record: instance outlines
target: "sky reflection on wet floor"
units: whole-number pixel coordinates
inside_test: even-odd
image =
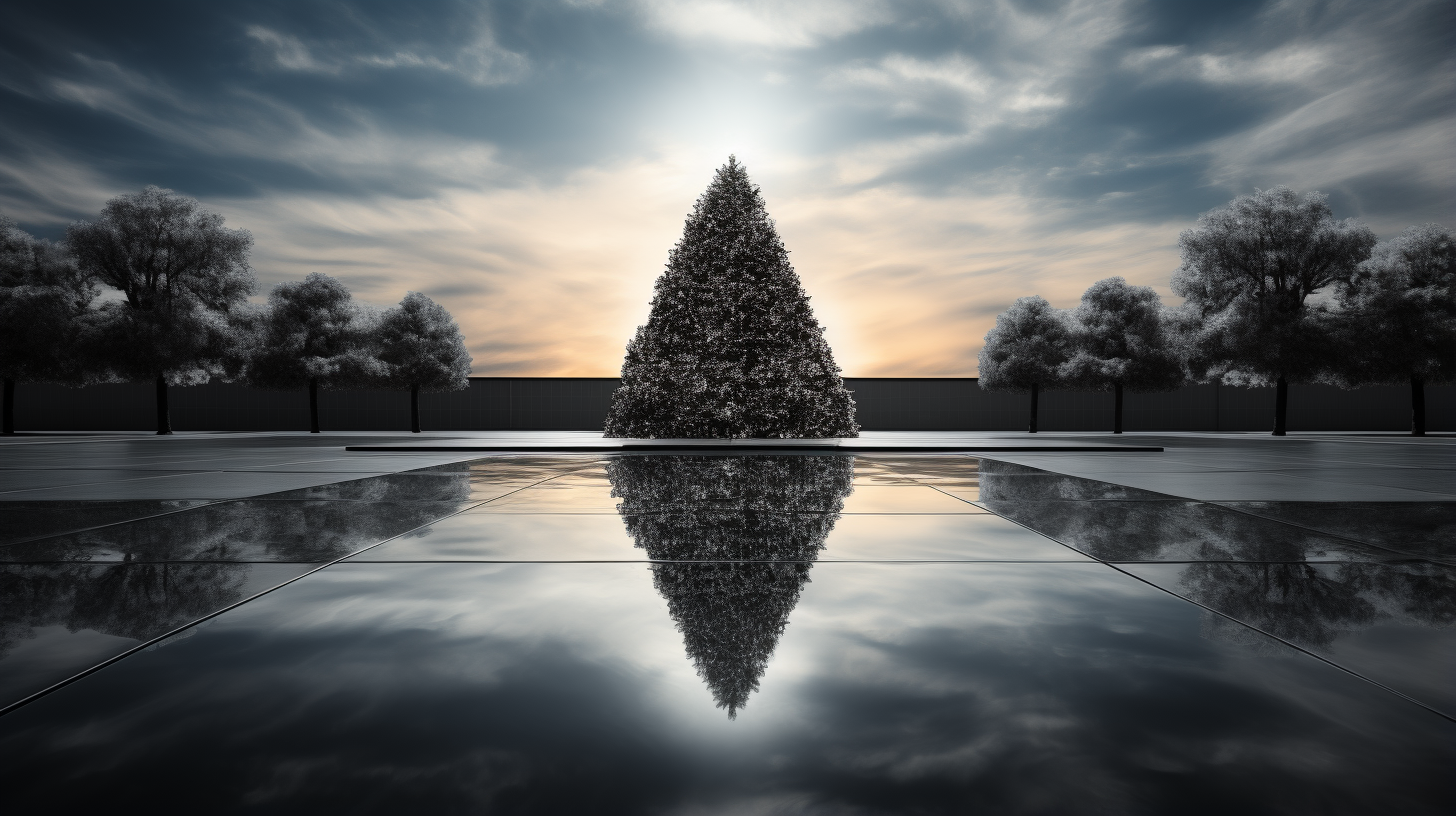
[[[356,554],[141,651],[0,717],[0,751],[15,803],[77,809],[141,801],[161,810],[616,812],[1067,812],[1290,812],[1444,812],[1456,805],[1445,776],[1456,753],[1456,725],[1428,709],[1455,711],[1456,570],[1448,510],[1420,504],[1218,506],[967,456],[634,456],[500,457],[202,506],[158,516],[154,506],[96,508],[97,528],[0,547],[0,706],[329,562]]]

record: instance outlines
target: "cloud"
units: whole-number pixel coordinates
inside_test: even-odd
[[[1447,2],[1147,4],[1122,0],[811,3],[643,2],[626,4],[579,2],[344,5],[325,1],[186,6],[164,17],[96,3],[67,14],[46,3],[16,2],[0,41],[0,208],[34,232],[58,238],[68,220],[93,216],[108,197],[155,183],[192,195],[258,234],[257,265],[267,284],[325,267],[381,305],[415,289],[437,296],[461,319],[479,374],[613,375],[687,210],[730,151],[744,159],[765,195],[847,374],[967,376],[995,312],[1027,293],[1069,306],[1092,281],[1115,274],[1163,289],[1176,262],[1176,235],[1202,212],[1253,188],[1284,184],[1329,192],[1338,214],[1362,216],[1384,234],[1456,214],[1456,63],[1448,44],[1456,13]]]
[[[525,801],[551,813],[602,810],[734,813],[891,811],[958,812],[971,800],[998,812],[1034,812],[1050,801],[1076,801],[1098,811],[1176,810],[1196,783],[1224,801],[1268,804],[1271,792],[1293,803],[1412,804],[1414,809],[1441,796],[1448,729],[1414,706],[1251,633],[1246,645],[1200,636],[1201,610],[1097,564],[815,565],[755,693],[735,722],[714,707],[647,564],[375,564],[346,562],[308,577],[106,669],[106,694],[90,678],[9,714],[0,750],[20,781],[10,798],[109,804],[130,798],[219,811],[241,800],[277,810],[327,797],[331,803],[427,802],[428,811],[486,810]],[[185,771],[190,786],[155,786],[144,771],[158,766]]]
[[[828,0],[807,0],[791,3],[765,2],[761,0],[644,0],[641,5],[650,25],[673,36],[691,39],[715,40],[727,43],[783,48],[803,48],[892,21],[894,16],[890,3],[879,0],[851,0],[847,2],[832,2]]]
[[[314,60],[307,46],[299,38],[279,33],[259,25],[251,25],[245,29],[247,36],[259,42],[270,54],[275,65],[281,69],[295,71],[317,71],[325,73],[338,73],[339,65],[324,65]]]
[[[246,36],[258,42],[269,58],[265,63],[282,70],[338,75],[350,69],[423,69],[457,75],[474,84],[484,86],[508,84],[522,80],[528,69],[528,61],[524,56],[499,47],[488,30],[479,34],[475,41],[450,51],[443,57],[404,48],[387,53],[336,53],[325,59],[315,59],[313,49],[297,37],[277,32],[259,25],[251,25],[246,28]]]

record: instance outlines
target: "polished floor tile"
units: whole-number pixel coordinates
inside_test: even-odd
[[[1140,501],[1151,501],[1177,498],[1166,493],[1130,487],[1090,478],[1053,473],[1014,463],[982,459],[977,494],[979,500],[995,500]],[[956,492],[957,488],[947,486],[947,491]]]
[[[96,564],[75,562],[58,564],[0,565],[0,707],[7,706],[168,632],[305,573],[315,564]]]
[[[318,500],[372,502],[434,502],[441,501],[480,502],[500,497],[537,483],[529,480],[495,480],[466,473],[417,473],[407,472],[358,479],[256,496],[260,500]]]
[[[54,488],[78,487],[130,482],[139,479],[154,479],[162,477],[196,475],[204,470],[170,469],[163,471],[134,469],[0,469],[0,501],[12,500],[12,494]]]
[[[194,507],[205,502],[199,500],[181,500],[177,501],[123,501],[101,502],[68,501],[0,502],[0,544],[46,537],[110,524],[169,513]],[[4,552],[0,551],[0,561]]]
[[[1157,491],[1177,496],[1208,501],[1256,501],[1271,500],[1294,501],[1425,501],[1435,499],[1435,494],[1419,491],[1373,484],[1342,483],[1306,478],[1275,472],[1209,472],[1203,473],[1120,474],[1115,477],[1109,474],[1105,477],[1130,487]]]
[[[1302,502],[1251,502],[1247,503],[1226,503],[1229,507],[1248,513],[1421,556],[1449,560],[1456,559],[1456,502],[1401,503],[1381,502],[1357,503]]]
[[[942,486],[949,485],[976,486],[979,474],[979,459],[967,456],[897,456],[876,455],[856,458],[858,461],[867,462],[879,473],[911,479],[917,482]],[[857,474],[860,467],[857,463]]]
[[[1166,453],[1146,457],[1093,454],[997,454],[996,459],[1074,476],[1088,477],[1128,487],[1158,491],[1189,499],[1219,501],[1427,501],[1453,498],[1448,477],[1456,460],[1456,445],[1436,436],[1418,440],[1394,436],[1363,438],[1350,436],[1321,438],[1295,437],[1276,438],[1254,434],[1133,434],[1126,440],[1166,446]],[[1419,475],[1392,475],[1393,470],[1407,470]]]
[[[37,501],[42,500],[86,500],[90,501],[212,499],[238,498],[331,483],[339,481],[339,473],[209,472],[103,482],[93,484],[14,491],[3,495],[5,500]],[[356,477],[384,475],[383,472],[350,474]]]
[[[857,485],[851,494],[845,497],[842,512],[847,514],[860,513],[936,513],[981,513],[985,511],[966,500],[926,485]]]
[[[711,455],[415,456],[348,459],[305,435],[80,442],[51,462],[130,473],[223,462],[231,496],[209,482],[188,489],[235,500],[188,507],[154,491],[172,477],[112,482],[136,501],[77,501],[60,485],[50,501],[1,501],[0,600],[0,707],[349,553],[359,553],[0,716],[0,761],[7,769],[7,806],[69,810],[497,812],[854,813],[1065,812],[1070,801],[1086,812],[1443,813],[1456,808],[1445,774],[1456,754],[1452,707],[1453,568],[1451,501],[1393,502],[1384,482],[1419,483],[1396,470],[1439,469],[1440,451],[1412,445],[1161,436],[1177,459],[1035,455],[1008,462],[967,456]],[[1350,474],[1330,492],[1366,489],[1364,502],[1288,501],[1317,482],[1293,472]],[[1238,476],[1269,492],[1269,501],[1212,504],[1170,494],[1204,494]]]
[[[1437,500],[1441,497],[1456,499],[1456,470],[1377,467],[1360,467],[1338,468],[1321,467],[1317,468],[1285,468],[1276,472],[1284,475],[1356,486],[1367,485],[1412,490],[1435,494],[1431,500]]]
[[[510,492],[481,506],[480,512],[499,513],[523,513],[527,514],[558,513],[615,514],[619,503],[608,485],[593,486],[564,483],[558,484],[553,481]]]
[[[851,484],[852,491],[811,509],[823,512],[862,513],[955,513],[978,514],[986,511],[963,499],[922,484]],[[481,512],[504,513],[614,513],[618,511],[622,498],[611,484],[590,484],[560,480],[553,480],[499,498],[482,507]]]
[[[409,503],[302,501],[256,501],[240,500],[206,505],[179,513],[113,525],[93,530],[0,547],[0,562],[106,561],[110,562],[255,561],[327,562],[448,516],[470,505],[466,501]]]
[[[711,510],[639,517],[602,514],[522,515],[468,511],[406,534],[352,557],[350,561],[474,561],[537,562],[679,560],[780,560],[784,558],[829,561],[1086,561],[1088,557],[1010,521],[991,515],[844,515],[835,520],[819,514],[776,514]],[[784,552],[784,541],[803,541],[806,545]]]
[[[69,810],[146,804],[150,809],[306,811],[353,810],[596,812],[960,812],[1041,813],[1075,807],[1088,812],[1439,813],[1456,803],[1445,777],[1456,754],[1456,724],[1272,640],[1208,637],[1200,609],[1099,564],[975,565],[756,564],[424,565],[339,564],[227,613],[189,636],[124,660],[0,719],[0,747],[11,805]]]
[[[1099,559],[1111,561],[1250,561],[1263,562],[1321,560],[1383,561],[1410,557],[1402,552],[1361,543],[1204,502],[1172,501],[1040,501],[982,500],[984,507]]]
[[[1246,627],[1233,623],[1230,618],[1329,658],[1343,666],[1456,717],[1456,589],[1456,568],[1422,562],[1397,564],[1231,564],[1205,563],[1182,565],[1126,564],[1125,570],[1229,617],[1205,615],[1204,637],[1242,642],[1257,641]]]

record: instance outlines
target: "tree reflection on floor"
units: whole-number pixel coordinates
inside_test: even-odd
[[[1456,569],[1416,558],[1371,535],[1375,510],[1366,506],[1358,524],[1342,525],[1341,504],[1281,502],[1280,511],[1291,518],[1320,518],[1320,529],[1280,521],[1212,503],[1183,500],[1157,494],[1127,495],[1127,488],[1004,462],[981,460],[981,501],[988,509],[1101,560],[1117,563],[1181,563],[1176,584],[1167,587],[1224,615],[1305,648],[1327,653],[1340,637],[1384,624],[1443,629],[1456,623]],[[1212,637],[1267,646],[1268,640],[1224,617],[1208,616],[1204,632]],[[1384,517],[1433,515],[1421,504],[1385,503]]]
[[[853,488],[853,458],[848,456],[728,456],[620,457],[606,466],[628,532],[653,561],[654,582],[684,638],[686,650],[719,706],[733,719],[759,683],[814,563]]]

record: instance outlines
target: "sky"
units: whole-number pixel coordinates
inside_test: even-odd
[[[1138,2],[1110,0],[623,1],[432,2],[86,2],[6,0],[0,35],[0,211],[37,236],[62,238],[68,222],[95,218],[107,199],[155,184],[191,196],[253,234],[259,301],[273,285],[318,271],[340,278],[363,301],[386,306],[417,290],[444,304],[460,323],[478,376],[617,376],[627,338],[646,317],[654,284],[695,200],[731,153],[759,186],[846,376],[975,377],[977,352],[996,315],[1018,297],[1035,294],[1068,308],[1093,281],[1116,275],[1157,289],[1170,306],[1179,232],[1235,196],[1278,185],[1326,193],[1337,216],[1360,218],[1385,239],[1416,223],[1456,224],[1456,4],[1446,0],[1323,2]]]

